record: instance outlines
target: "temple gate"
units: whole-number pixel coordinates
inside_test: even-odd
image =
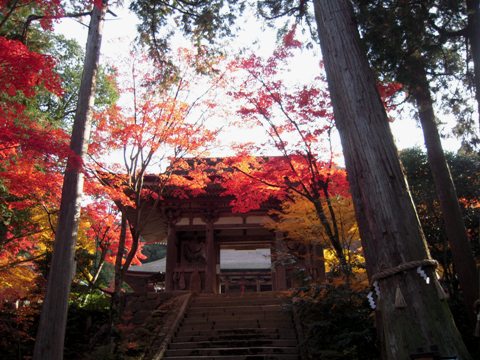
[[[131,266],[125,280],[137,291],[146,290],[151,278],[164,274],[164,291],[188,291],[208,293],[254,292],[283,290],[300,285],[295,274],[301,267],[313,281],[323,281],[325,277],[325,269],[322,249],[319,245],[301,244],[285,239],[284,234],[267,229],[263,224],[270,219],[268,212],[277,205],[274,201],[263,203],[260,209],[246,213],[233,213],[230,203],[234,198],[221,195],[221,188],[217,185],[208,187],[206,193],[189,198],[168,198],[160,202],[155,210],[156,214],[142,235],[146,242],[162,242],[167,246],[166,258],[160,261],[156,269],[146,264],[149,271],[144,271],[142,266]],[[288,257],[294,253],[302,259],[295,264],[289,264]],[[222,254],[230,253],[228,264],[221,262]]]

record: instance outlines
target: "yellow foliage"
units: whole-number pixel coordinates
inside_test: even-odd
[[[33,261],[28,261],[28,259],[38,258],[45,254],[53,252],[54,234],[54,230],[57,224],[57,216],[49,213],[42,207],[32,208],[31,215],[32,222],[36,224],[36,232],[27,236],[33,245],[28,250],[20,252],[18,256],[6,256],[0,257],[0,298],[12,300],[25,297],[35,285],[35,279],[39,275]],[[87,233],[90,224],[87,220],[82,218],[79,225],[77,245],[77,250],[82,249],[91,254],[95,253],[96,247],[94,241],[88,238]]]
[[[32,219],[37,225],[40,232],[35,235],[37,249],[39,252],[52,251],[55,236],[54,231],[57,225],[57,214],[50,214],[42,208],[36,207],[32,212]],[[87,237],[87,232],[90,226],[89,220],[83,217],[81,217],[78,230],[77,245],[77,250],[82,249],[91,254],[95,253],[95,242]]]
[[[28,294],[37,275],[35,268],[31,264],[23,263],[13,267],[8,267],[8,262],[3,259],[0,262],[0,268],[3,268],[0,272],[0,299],[3,300],[11,300],[10,301],[25,297]],[[1,306],[3,302],[0,302],[0,308]]]
[[[281,210],[270,212],[277,219],[276,221],[270,220],[265,223],[266,227],[273,230],[287,233],[288,238],[294,240],[304,243],[320,243],[324,248],[324,257],[328,272],[333,266],[338,264],[338,260],[333,249],[332,249],[324,228],[319,219],[313,203],[298,194],[293,194],[290,200],[284,201],[281,205]],[[364,259],[362,254],[358,227],[356,222],[352,199],[340,196],[333,196],[331,199],[331,205],[334,212],[336,222],[340,241],[344,250],[345,257],[350,264],[364,263]],[[326,203],[324,203],[323,208],[328,220],[333,227],[333,221]]]

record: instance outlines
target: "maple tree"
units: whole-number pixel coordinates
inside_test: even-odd
[[[35,262],[48,258],[50,249],[43,251],[39,245],[44,242],[39,240],[48,237],[53,242],[54,231],[44,232],[46,222],[41,219],[49,217],[50,224],[57,213],[61,189],[61,173],[65,166],[67,157],[70,153],[68,146],[68,117],[71,110],[70,102],[75,101],[79,80],[78,62],[82,52],[75,43],[52,35],[49,39],[50,45],[45,45],[41,50],[56,55],[44,54],[34,51],[19,41],[0,37],[0,80],[1,85],[0,106],[0,158],[2,162],[0,166],[0,253],[2,273],[7,279],[4,283],[16,284],[3,287],[0,296],[3,298],[15,296],[7,289],[20,289],[29,287],[34,284],[24,276],[20,276],[15,280],[15,273],[21,271],[30,273],[30,278],[37,277],[39,270]],[[102,105],[109,102],[113,97],[106,76],[102,75],[98,81],[106,91],[99,99],[98,104]],[[25,291],[19,291],[17,296],[24,295]]]
[[[329,238],[319,220],[315,208],[311,202],[297,194],[292,194],[288,200],[281,202],[279,210],[272,210],[268,213],[276,220],[266,221],[265,226],[270,229],[286,233],[288,238],[306,245],[315,244],[321,244],[322,248],[329,248],[329,244],[324,241]],[[346,260],[353,272],[358,273],[364,273],[364,259],[361,249],[360,238],[352,201],[350,197],[337,195],[332,198],[331,202],[338,220],[339,234],[339,238],[345,253]],[[323,258],[326,264],[327,270],[333,273],[338,272],[339,261],[334,251],[328,249],[323,251]],[[328,214],[328,208],[324,211]]]
[[[62,130],[54,128],[47,123],[30,118],[24,101],[34,98],[41,91],[47,91],[57,95],[61,95],[60,79],[54,70],[55,62],[52,57],[34,52],[18,41],[0,37],[0,122],[0,158],[2,162],[0,168],[1,186],[1,211],[2,225],[0,229],[0,260],[5,278],[5,282],[17,285],[2,287],[1,298],[8,297],[9,289],[18,290],[25,288],[18,281],[29,286],[28,282],[36,274],[28,260],[39,256],[35,238],[42,234],[42,226],[29,219],[33,210],[38,214],[39,209],[50,207],[57,199],[59,179],[58,171],[69,150],[66,144],[67,134]],[[15,282],[10,275],[16,272],[19,276]],[[17,296],[25,295],[25,291],[18,291]],[[29,273],[29,278],[24,276]]]
[[[132,101],[131,107],[114,106],[96,115],[96,128],[94,140],[90,147],[92,158],[96,159],[94,173],[105,186],[105,191],[114,201],[121,213],[121,233],[115,260],[115,279],[113,301],[114,309],[122,284],[124,275],[133,261],[137,257],[142,233],[154,214],[167,185],[175,185],[173,193],[177,196],[202,192],[205,184],[208,179],[201,165],[191,170],[183,159],[187,156],[200,156],[213,144],[217,131],[207,129],[204,124],[206,118],[213,106],[211,100],[204,99],[202,93],[193,99],[188,97],[192,84],[196,81],[195,76],[191,71],[191,62],[200,60],[185,49],[180,49],[177,56],[178,64],[183,64],[183,70],[175,74],[175,79],[169,80],[156,77],[165,75],[162,71],[156,72],[147,59],[132,56],[129,67],[130,72],[123,82],[124,94],[130,94]],[[123,159],[123,164],[108,164],[101,161],[101,157],[118,151]],[[188,179],[182,173],[181,169],[189,169]],[[149,176],[152,168],[159,175]],[[127,249],[126,242],[130,236],[131,246]]]
[[[236,196],[233,202],[234,210],[245,211],[258,207],[271,196],[284,200],[295,195],[302,197],[313,205],[322,231],[317,235],[325,238],[339,260],[343,272],[350,273],[345,254],[345,244],[342,240],[342,230],[339,222],[338,209],[334,204],[336,196],[349,197],[348,184],[345,171],[337,166],[333,161],[330,139],[334,124],[329,97],[326,91],[326,81],[321,74],[309,84],[302,84],[287,88],[281,76],[295,51],[303,46],[295,37],[295,27],[283,37],[283,43],[265,60],[256,55],[233,62],[230,68],[238,73],[235,83],[235,89],[230,92],[231,96],[240,103],[239,107],[240,123],[264,128],[268,136],[268,140],[260,144],[245,144],[239,156],[228,160],[228,165],[233,167],[234,173],[225,172],[222,184],[226,189],[225,194]],[[252,157],[245,154],[250,151],[268,150],[274,148],[281,156]],[[396,84],[380,87],[383,94],[392,96],[400,87]],[[239,177],[236,173],[244,174]]]
[[[14,23],[19,21],[12,21],[12,17],[25,17],[26,22],[30,12],[41,14],[45,17],[39,22],[44,30],[52,30],[53,20],[62,16],[65,14],[64,8],[61,0],[34,0],[36,1],[20,0],[16,1],[2,0],[0,3],[0,9],[2,16],[0,23],[0,30],[4,33],[4,28],[11,24],[10,27],[12,27]]]
[[[2,141],[1,157],[5,161],[2,165],[2,226],[2,245],[0,250],[2,272],[5,275],[1,295],[12,298],[26,294],[21,284],[25,284],[27,291],[30,285],[26,283],[32,279],[36,278],[39,270],[46,270],[47,266],[38,266],[33,261],[40,261],[40,265],[50,259],[52,241],[55,234],[61,188],[61,174],[67,163],[67,157],[71,158],[69,165],[78,168],[79,162],[67,145],[68,133],[62,129],[56,128],[58,121],[48,116],[38,116],[37,104],[46,105],[38,96],[63,95],[59,85],[61,80],[54,70],[55,62],[52,57],[31,50],[21,42],[1,37],[0,75],[2,79],[2,100],[0,105],[2,125]],[[90,285],[94,286],[99,271],[90,274],[87,268],[92,265],[89,260],[94,250],[92,243],[84,244],[85,228],[89,225],[84,216],[79,222],[79,242],[75,252],[82,255],[77,267]],[[15,38],[13,29],[2,17],[2,33]],[[19,19],[26,14],[32,7],[13,8],[21,2],[15,2],[8,16],[19,9]],[[51,14],[35,15],[35,20],[44,19],[43,27],[59,14]],[[101,269],[102,255],[112,251],[104,244],[99,244],[100,260],[97,270]],[[62,336],[47,336],[56,343],[63,342]],[[51,274],[69,274],[69,271],[59,271],[52,268]],[[42,336],[48,332],[39,331]],[[35,4],[30,4],[38,12]],[[79,105],[80,109],[89,109]],[[95,214],[86,214],[90,218]],[[92,230],[89,235],[95,235]],[[59,286],[54,282],[53,286]]]
[[[55,23],[60,19],[68,17],[82,17],[90,15],[94,6],[101,7],[103,0],[42,0],[16,0],[12,1],[6,0],[0,1],[0,35],[10,38],[18,39],[24,43],[28,42],[31,46],[44,36],[35,30],[33,36],[30,32],[31,25],[37,23],[42,31],[52,31]]]

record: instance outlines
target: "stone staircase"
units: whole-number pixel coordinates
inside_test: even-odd
[[[260,293],[248,293],[241,295],[212,295],[202,294],[195,297],[192,301],[175,335],[170,343],[163,359],[180,360],[206,359],[225,360],[258,360],[262,359],[299,360],[298,343],[291,312],[282,305],[287,301],[280,294],[272,292],[262,292]]]

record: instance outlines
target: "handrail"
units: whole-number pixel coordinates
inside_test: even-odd
[[[168,347],[168,346],[176,332],[187,310],[190,303],[192,297],[192,293],[187,293],[185,298],[181,306],[173,323],[165,337],[162,342],[156,354],[152,358],[152,360],[161,360],[163,357]]]

